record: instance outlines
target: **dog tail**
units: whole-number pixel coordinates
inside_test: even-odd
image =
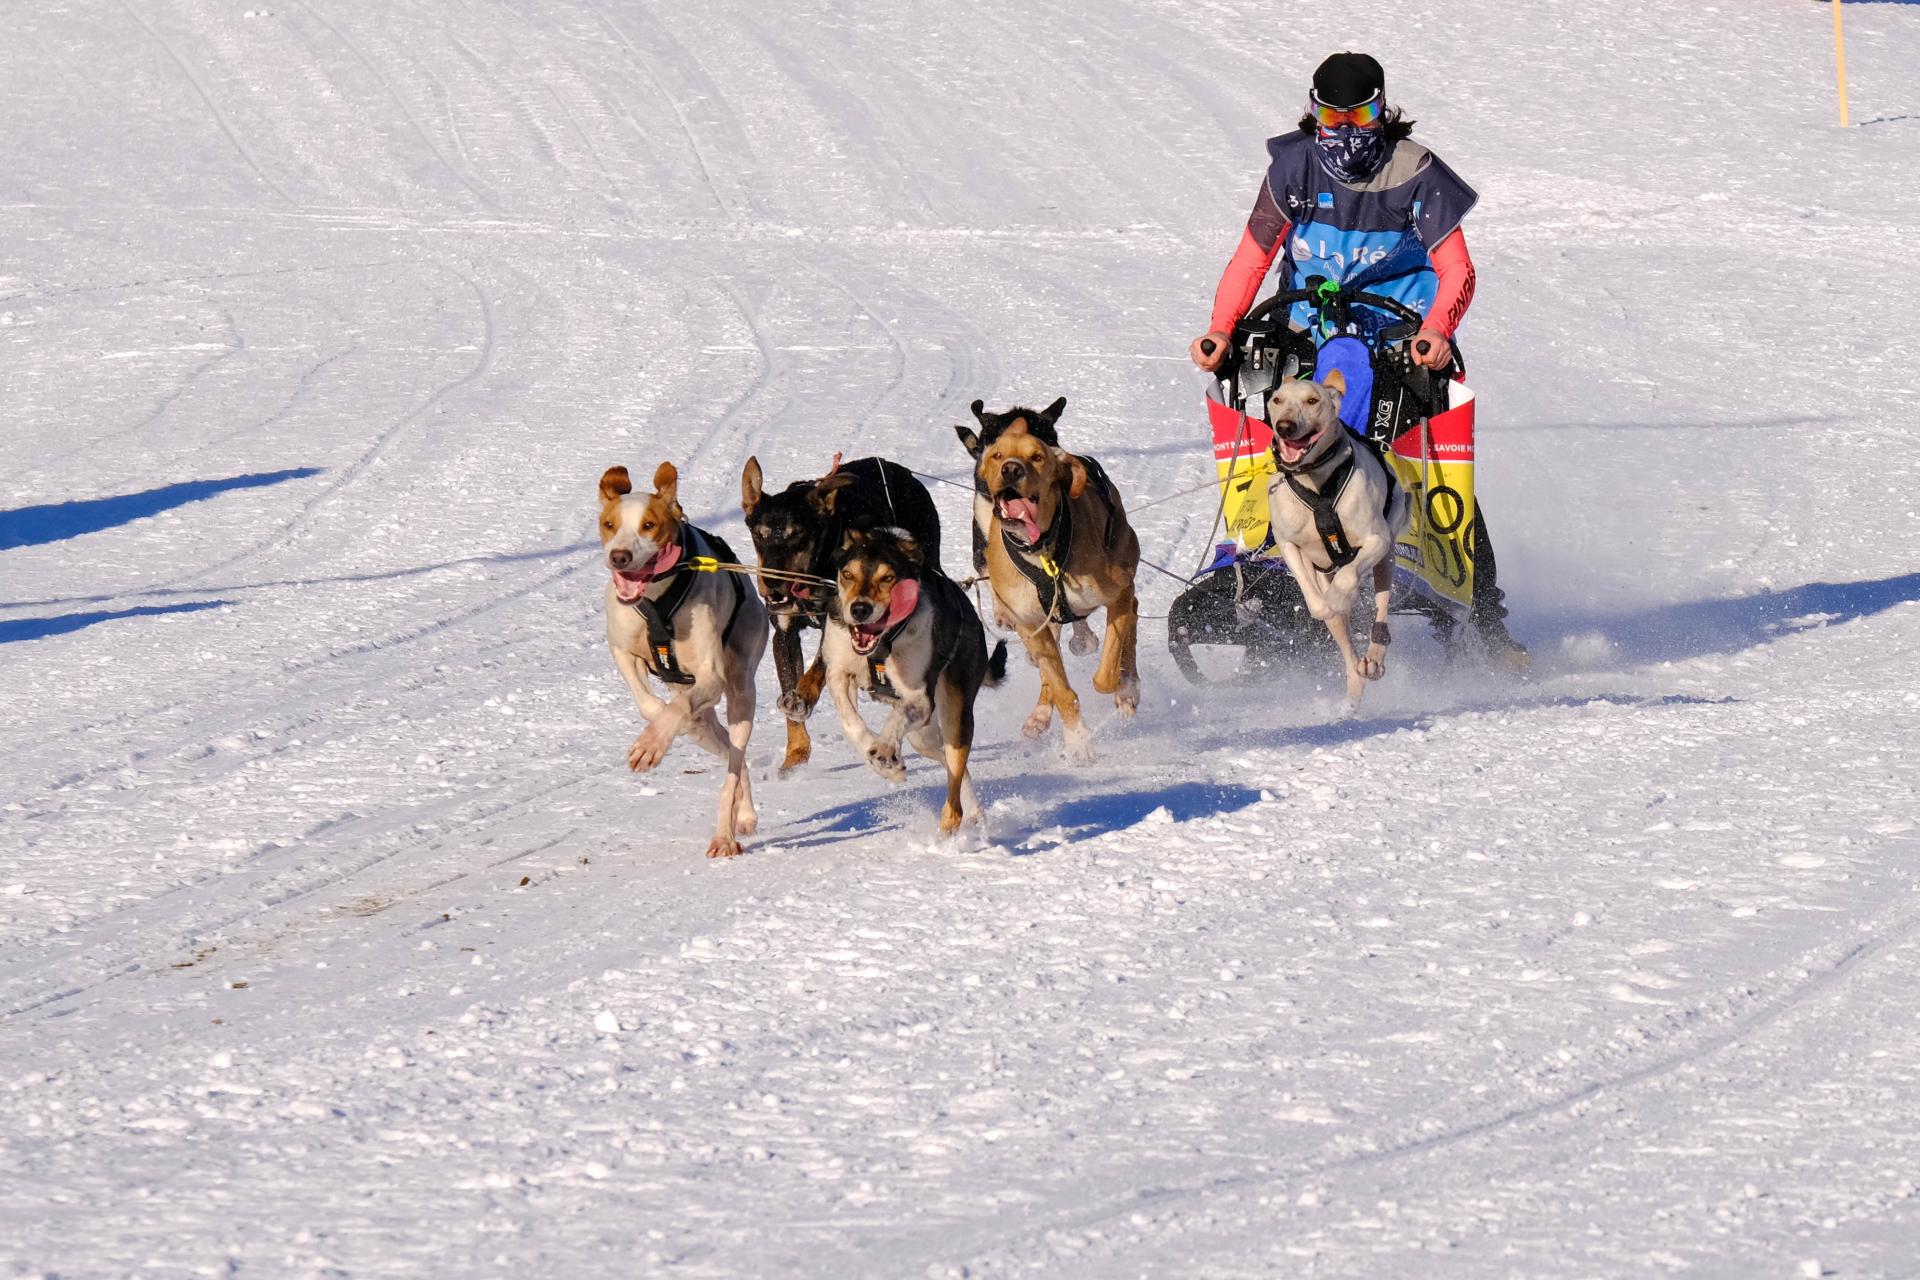
[[[989,657],[986,676],[983,683],[987,687],[996,687],[1003,682],[1007,674],[1008,656],[1008,645],[1004,639],[999,639]]]

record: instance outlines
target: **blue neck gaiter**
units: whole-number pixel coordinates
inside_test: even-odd
[[[1328,174],[1343,182],[1356,184],[1364,182],[1377,172],[1385,156],[1387,145],[1384,129],[1377,127],[1365,128],[1354,125],[1343,125],[1330,129],[1319,129],[1316,135],[1316,150],[1321,165]]]

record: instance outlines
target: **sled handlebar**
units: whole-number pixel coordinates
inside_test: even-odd
[[[1424,322],[1422,315],[1396,299],[1365,291],[1345,292],[1338,289],[1321,287],[1282,291],[1268,298],[1254,308],[1236,328],[1251,328],[1268,321],[1277,309],[1305,301],[1324,307],[1331,305],[1363,306],[1384,312],[1400,320],[1418,324]]]
[[[1320,311],[1334,310],[1339,323],[1345,325],[1344,311],[1348,308],[1360,307],[1380,312],[1417,330],[1426,322],[1420,313],[1397,299],[1364,290],[1349,292],[1317,277],[1307,288],[1281,291],[1261,302],[1235,327],[1231,349],[1238,349],[1249,339],[1277,333],[1286,323],[1286,313],[1295,303],[1308,302]],[[1423,357],[1432,350],[1431,340],[1422,338],[1412,345]],[[1450,368],[1463,374],[1465,367],[1456,347],[1450,362]],[[1203,351],[1210,356],[1213,352],[1203,345]]]

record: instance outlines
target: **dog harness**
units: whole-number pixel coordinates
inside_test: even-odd
[[[641,597],[630,605],[643,621],[647,635],[648,669],[658,678],[671,685],[692,685],[696,679],[679,665],[674,645],[674,619],[691,591],[695,572],[719,572],[719,565],[740,563],[723,539],[686,525],[692,535],[705,543],[712,554],[708,556],[688,556],[689,533],[683,532],[681,539],[682,557],[665,592],[656,601]],[[722,645],[729,643],[739,616],[745,590],[739,573],[726,573],[733,595],[732,607],[722,630]]]
[[[1299,483],[1296,470],[1281,466],[1280,474],[1295,497],[1312,510],[1316,529],[1330,562],[1330,567],[1321,571],[1329,575],[1351,563],[1359,555],[1344,530],[1337,512],[1337,503],[1355,470],[1354,439],[1343,431],[1347,452],[1317,492]],[[1382,467],[1387,481],[1382,516],[1390,514],[1397,483],[1391,468]],[[1271,450],[1279,464],[1277,437]]]
[[[1073,528],[1072,504],[1069,499],[1058,504],[1054,521],[1039,546],[1029,547],[1016,541],[1003,521],[1002,526],[1002,544],[1016,568],[1034,588],[1039,599],[1047,601],[1048,619],[1051,623],[1067,625],[1083,620],[1089,614],[1073,612],[1062,581],[1063,565],[1071,559]],[[1107,513],[1104,545],[1111,552],[1117,528],[1117,492],[1101,464],[1091,457],[1079,457]]]
[[[899,692],[888,677],[885,664],[890,655],[892,645],[899,634],[919,611],[917,607],[887,630],[866,657],[872,683],[870,691],[874,697],[891,702],[899,699]],[[953,649],[944,655],[936,652],[928,669],[926,683],[929,689],[933,688],[953,656]],[[930,574],[918,580],[924,587],[945,575]],[[935,586],[936,592],[942,588]]]

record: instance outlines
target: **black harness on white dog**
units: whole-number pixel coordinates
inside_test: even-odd
[[[674,646],[673,620],[691,592],[696,572],[718,572],[717,568],[695,562],[703,557],[691,556],[689,533],[706,544],[712,565],[740,563],[723,539],[686,525],[681,536],[681,561],[674,569],[667,590],[655,601],[643,596],[630,605],[641,618],[646,629],[649,672],[670,685],[691,685],[696,678],[680,666]],[[734,601],[721,635],[723,646],[729,643],[738,619],[745,589],[739,573],[726,573]]]
[[[1337,512],[1337,503],[1355,469],[1354,439],[1342,430],[1346,453],[1317,491],[1308,488],[1299,482],[1297,475],[1302,468],[1289,468],[1280,460],[1277,435],[1271,448],[1282,477],[1293,495],[1312,510],[1316,529],[1331,565],[1323,571],[1329,575],[1352,562],[1359,553],[1345,533]],[[1391,468],[1382,466],[1387,482],[1382,516],[1390,515],[1397,482]],[[1324,458],[1314,466],[1324,465]]]

